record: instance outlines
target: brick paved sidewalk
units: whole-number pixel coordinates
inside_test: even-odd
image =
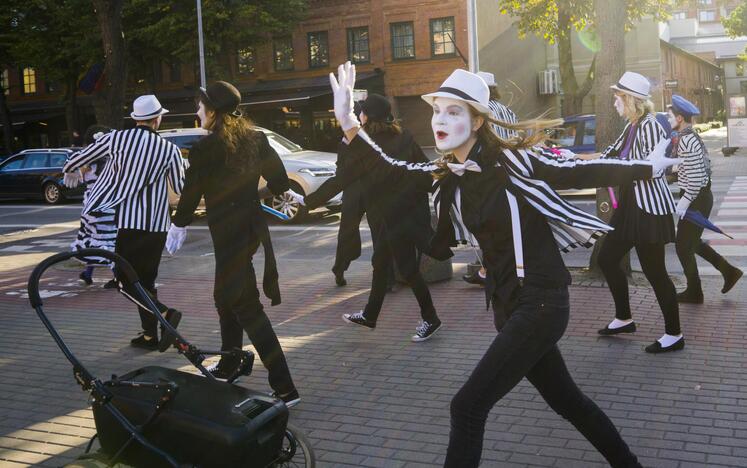
[[[432,286],[433,296],[445,327],[433,340],[417,345],[409,341],[418,320],[416,300],[406,288],[388,296],[376,331],[358,330],[344,324],[339,315],[362,308],[367,296],[370,271],[364,262],[353,263],[346,288],[335,288],[328,266],[314,260],[280,261],[283,304],[268,309],[304,401],[291,411],[293,421],[308,432],[322,466],[432,466],[442,464],[449,432],[449,402],[495,335],[490,314],[485,309],[483,291],[456,280]],[[718,284],[709,280],[704,306],[682,306],[681,314],[688,347],[682,352],[657,356],[646,355],[641,349],[660,335],[664,325],[651,291],[640,286],[630,290],[640,332],[623,338],[598,339],[595,331],[613,317],[610,292],[589,280],[571,288],[572,309],[570,325],[560,347],[577,382],[611,417],[646,467],[747,466],[747,371],[744,367],[747,332],[747,299],[743,282],[736,293],[721,297]],[[78,455],[95,429],[85,395],[73,381],[71,369],[23,297],[28,268],[5,273],[0,280],[0,396],[0,466],[60,466]],[[101,378],[149,364],[182,367],[188,362],[174,353],[145,353],[127,346],[140,323],[131,306],[115,292],[77,287],[72,271],[51,270],[45,309],[78,356]],[[496,406],[488,420],[482,466],[549,466],[580,467],[605,466],[601,457],[567,422],[550,410],[531,386],[523,382]],[[185,311],[180,330],[192,341],[206,347],[219,344],[217,318],[212,305],[211,261],[209,257],[166,259],[162,270],[160,296],[164,302]],[[253,375],[243,384],[269,391],[264,368],[258,362]]]

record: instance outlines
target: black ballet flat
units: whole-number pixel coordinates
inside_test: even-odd
[[[656,341],[652,344],[646,347],[645,352],[655,354],[681,350],[685,347],[685,342],[684,337],[673,344],[667,347],[663,347],[659,341]]]
[[[636,331],[636,326],[635,322],[631,322],[631,323],[619,328],[613,329],[606,327],[602,329],[598,330],[598,334],[604,336],[611,336],[623,333],[632,333]]]

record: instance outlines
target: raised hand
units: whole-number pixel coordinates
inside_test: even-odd
[[[342,130],[346,132],[353,129],[359,128],[360,124],[354,113],[353,91],[356,75],[355,66],[348,61],[338,67],[338,74],[337,78],[333,73],[330,73],[330,84],[332,88],[334,101],[334,110],[335,116],[341,126]]]

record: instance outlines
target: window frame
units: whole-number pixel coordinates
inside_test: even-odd
[[[5,68],[0,73],[0,86],[2,86],[4,94],[7,96],[10,94],[10,73],[9,69]]]
[[[307,32],[307,44],[308,64],[310,69],[328,68],[330,66],[329,47],[329,38],[328,31],[324,30],[317,31],[313,31]],[[318,35],[319,38],[324,37],[324,48],[325,56],[322,62],[314,64],[312,61],[312,52],[311,48],[312,44],[311,41],[313,36]],[[320,47],[322,43],[317,39],[317,43]]]
[[[22,170],[34,170],[49,169],[49,152],[34,151],[36,152],[30,152],[25,154],[25,159],[23,165]],[[44,156],[44,161],[41,166],[31,167],[27,167],[28,162],[32,159],[30,158],[38,155]]]
[[[0,165],[0,173],[3,172],[18,171],[22,170],[25,163],[26,154],[22,154],[15,157],[12,157],[4,161]],[[11,169],[9,169],[6,167],[13,163],[20,161],[20,167]]]
[[[254,74],[256,71],[256,49],[252,46],[248,46],[237,50],[236,54],[237,60],[237,73],[241,76],[246,76]],[[246,59],[248,63],[248,71],[241,71],[242,65],[242,59]],[[247,59],[241,54],[246,54],[251,56],[251,59]]]
[[[36,71],[34,67],[23,67],[20,74],[21,76],[21,91],[24,96],[37,94],[37,78]],[[27,88],[31,88],[33,85],[33,91],[27,91]],[[32,80],[30,79],[27,85],[27,77],[34,79]],[[27,70],[31,71],[27,74]]]
[[[394,22],[390,23],[390,42],[392,50],[391,51],[393,61],[400,61],[415,60],[417,56],[415,38],[415,34],[414,21],[401,21],[399,22]],[[412,39],[412,56],[401,57],[397,57],[395,51],[398,49],[395,45],[395,41],[394,28],[401,25],[409,25],[411,29],[412,33],[411,35]],[[396,36],[399,37],[406,37],[404,36]]]
[[[698,10],[698,21],[701,22],[716,22],[717,20],[717,11],[714,9],[701,9],[703,10]],[[701,15],[705,13],[712,13],[713,15],[713,19],[703,19],[702,20]]]
[[[361,26],[357,27],[351,27],[346,29],[347,45],[347,52],[348,60],[355,64],[362,64],[371,63],[370,40],[370,32],[368,26]],[[351,45],[355,42],[351,35],[357,31],[365,31],[366,37],[365,44],[366,42],[366,60],[354,60],[353,55],[354,51],[352,50]],[[355,52],[361,53],[356,50]]]
[[[454,16],[447,17],[431,18],[429,21],[429,33],[430,31],[429,39],[431,50],[431,58],[452,57],[457,56],[456,47],[456,24]],[[438,21],[442,21],[444,20],[451,20],[452,26],[451,34],[452,33],[450,42],[453,46],[453,52],[448,52],[437,54],[435,53],[436,43],[434,40],[434,24]],[[439,44],[446,44],[449,42],[442,42]],[[442,29],[441,36],[445,34]]]
[[[273,38],[273,68],[275,72],[293,71],[295,68],[293,40],[292,36],[281,36],[283,37]],[[289,45],[289,66],[286,68],[278,68],[278,50],[277,46],[279,41],[284,41],[287,40]]]

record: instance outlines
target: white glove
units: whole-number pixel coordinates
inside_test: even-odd
[[[673,166],[682,162],[682,159],[676,158],[666,158],[666,150],[670,142],[670,139],[659,140],[647,158],[652,163],[653,175],[655,176],[659,175],[662,171],[668,167]]]
[[[355,128],[359,128],[360,124],[354,112],[353,91],[356,75],[355,66],[348,61],[338,67],[338,77],[336,78],[333,73],[330,73],[330,83],[333,91],[335,116],[344,132]]]
[[[82,177],[79,171],[68,173],[64,173],[63,179],[63,183],[66,187],[71,189],[77,187],[81,183]]]
[[[305,197],[302,195],[297,193],[291,189],[289,189],[284,193],[302,206],[306,206],[305,201]]]
[[[167,235],[166,244],[166,248],[168,252],[172,255],[178,251],[182,246],[186,238],[187,234],[187,227],[180,227],[176,226],[172,223]]]
[[[691,203],[691,201],[683,196],[680,199],[676,206],[675,212],[680,219],[684,218],[685,214]]]

